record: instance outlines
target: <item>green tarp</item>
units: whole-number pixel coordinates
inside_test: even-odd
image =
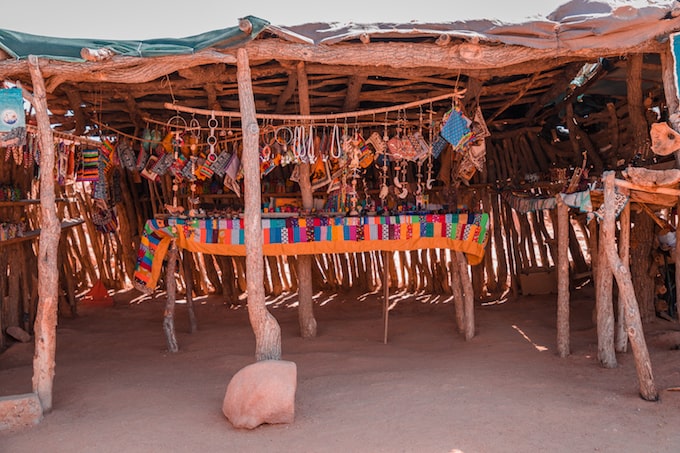
[[[208,32],[193,36],[182,38],[163,38],[138,41],[126,40],[79,39],[69,38],[47,37],[0,29],[0,47],[11,56],[18,59],[24,59],[31,55],[59,60],[83,62],[81,55],[81,48],[94,49],[107,48],[119,55],[141,57],[148,57],[170,55],[191,54],[206,48],[222,49],[242,46],[257,36],[269,23],[262,19],[252,16],[245,17],[252,25],[252,30],[250,34],[243,33],[237,26]]]

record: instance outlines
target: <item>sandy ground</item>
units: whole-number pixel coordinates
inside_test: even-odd
[[[168,355],[161,325],[163,298],[131,304],[136,292],[117,295],[114,308],[81,307],[78,319],[60,319],[53,411],[37,427],[0,435],[0,451],[7,453],[43,451],[58,452],[420,452],[606,452],[680,452],[680,392],[666,390],[680,384],[679,325],[659,320],[646,331],[661,402],[646,402],[639,398],[632,353],[619,355],[619,368],[603,370],[596,361],[596,336],[591,320],[592,299],[586,290],[575,294],[572,305],[572,356],[562,360],[555,353],[555,296],[531,297],[477,309],[477,336],[467,343],[456,333],[451,300],[426,296],[394,294],[388,345],[382,343],[381,301],[376,295],[316,295],[319,337],[307,340],[299,338],[294,294],[273,302],[270,308],[282,326],[283,358],[298,364],[298,382],[295,423],[288,425],[265,425],[251,431],[234,429],[220,411],[227,383],[234,373],[254,360],[254,340],[245,308],[228,307],[217,297],[199,300],[197,310],[200,331],[189,335],[185,306],[178,306],[177,325],[181,352]],[[30,391],[32,344],[16,344],[0,356],[0,396]]]

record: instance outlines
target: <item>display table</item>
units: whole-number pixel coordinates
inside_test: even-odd
[[[440,248],[465,252],[471,265],[479,263],[483,257],[487,238],[489,217],[487,213],[476,214],[461,213],[457,214],[407,214],[388,216],[333,217],[314,216],[310,217],[262,218],[263,254],[267,256],[298,255],[333,253],[350,253],[372,251],[399,251]],[[181,248],[194,252],[219,255],[245,256],[244,222],[242,218],[169,218],[148,220],[145,226],[140,244],[134,278],[136,287],[145,292],[153,291],[160,275],[163,261],[172,240]]]

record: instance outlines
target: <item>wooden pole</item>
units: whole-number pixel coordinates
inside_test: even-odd
[[[42,170],[40,177],[40,196],[41,232],[39,241],[38,280],[39,301],[34,329],[35,335],[35,350],[33,364],[32,389],[38,395],[44,414],[52,410],[53,384],[55,367],[57,311],[58,307],[58,262],[57,257],[60,232],[60,223],[57,216],[53,170],[55,165],[55,157],[52,132],[48,114],[45,85],[37,56],[30,55],[28,60],[31,77],[34,89],[33,105],[35,109],[40,143],[40,166]]]
[[[247,278],[248,308],[249,317],[256,339],[256,360],[279,360],[281,356],[281,332],[279,324],[267,309],[265,304],[264,283],[263,240],[261,226],[261,189],[259,155],[259,128],[255,115],[255,108],[248,54],[244,47],[237,50],[237,73],[239,100],[243,129],[243,153],[242,158],[244,174],[244,217]]]
[[[389,273],[390,261],[389,252],[385,251],[383,253],[383,272],[382,276],[383,296],[383,319],[384,333],[383,340],[384,344],[387,344],[388,338],[388,331],[389,309]]]
[[[312,338],[316,336],[317,332],[317,324],[313,310],[313,295],[312,272],[311,266],[313,257],[310,255],[300,255],[297,261],[298,285],[298,292],[299,306],[298,317],[301,335],[304,338]],[[299,185],[301,193],[302,202],[302,206],[305,211],[311,212],[313,205],[313,191],[311,186],[310,173],[310,163],[299,163]],[[307,74],[306,74],[304,62],[300,61],[297,65],[297,80],[300,108],[300,113],[307,116],[310,112],[310,105]]]
[[[606,368],[616,368],[617,362],[614,345],[614,322],[613,299],[612,289],[613,287],[613,276],[611,268],[611,263],[608,262],[606,249],[609,245],[604,241],[604,227],[601,223],[600,230],[600,239],[598,242],[598,262],[596,280],[596,312],[598,347],[598,359],[601,365]]]
[[[570,354],[570,310],[569,303],[570,299],[569,282],[569,269],[568,246],[569,237],[568,233],[569,223],[569,208],[563,201],[559,193],[557,196],[557,215],[558,219],[557,232],[558,253],[557,260],[557,278],[558,282],[557,311],[557,351],[559,356],[563,358]]]
[[[175,274],[177,266],[178,252],[174,239],[169,246],[167,257],[166,282],[167,299],[164,310],[163,323],[163,327],[166,337],[167,344],[169,352],[174,353],[178,352],[179,348],[175,332],[174,319],[176,296],[176,285]]]
[[[627,203],[620,215],[619,226],[620,224],[619,245],[619,255],[624,266],[629,267],[630,243],[631,226],[630,223],[630,204]],[[617,314],[615,334],[615,351],[621,353],[627,351],[628,341],[626,330],[625,315],[625,308],[624,295],[619,290],[617,304]]]
[[[640,396],[644,399],[650,401],[657,401],[659,397],[654,382],[650,358],[646,343],[638,306],[629,268],[621,260],[617,252],[615,237],[615,199],[614,189],[615,179],[614,172],[608,171],[603,174],[604,186],[604,219],[602,225],[604,246],[608,260],[620,290],[624,295],[626,325],[629,339],[633,353],[640,387]]]
[[[463,291],[464,323],[463,334],[466,341],[470,340],[474,337],[475,333],[474,302],[474,296],[473,289],[468,270],[468,264],[464,254],[461,252],[454,252],[458,266],[460,282]]]
[[[463,303],[463,294],[460,274],[456,256],[455,257],[455,252],[451,251],[452,256],[449,262],[449,270],[451,277],[451,285],[454,304],[455,316],[457,331],[462,334],[464,331],[464,319],[465,319]]]
[[[443,100],[452,98],[458,95],[456,92],[411,102],[388,107],[379,108],[331,114],[318,114],[314,115],[302,113],[298,115],[282,114],[256,114],[255,119],[275,120],[299,122],[310,121],[322,122],[331,120],[346,119],[371,116],[392,112],[397,112]],[[178,112],[202,115],[209,117],[213,115],[217,117],[242,117],[243,112],[216,111],[189,107],[178,105],[174,103],[165,103],[164,108]]]
[[[193,333],[197,330],[197,322],[194,309],[193,300],[193,279],[191,262],[187,257],[192,253],[186,250],[182,253],[182,260],[185,282],[185,295],[190,325],[190,332]]]
[[[646,158],[650,148],[650,141],[648,127],[644,112],[643,74],[643,53],[635,53],[627,56],[627,101],[630,125],[629,126],[630,132],[632,139],[632,147],[628,149],[632,151],[631,159],[637,153],[641,154],[643,158]]]

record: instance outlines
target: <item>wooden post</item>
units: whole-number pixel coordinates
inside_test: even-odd
[[[629,269],[621,260],[617,252],[615,237],[615,196],[614,192],[615,180],[614,172],[608,171],[603,174],[604,186],[604,219],[602,225],[604,246],[608,260],[620,290],[624,294],[625,316],[628,335],[634,357],[640,388],[640,396],[644,399],[650,401],[657,401],[659,397],[654,382],[649,353],[647,348],[639,310]]]
[[[614,322],[613,299],[612,291],[613,285],[613,276],[611,268],[611,263],[608,262],[606,248],[610,245],[607,245],[603,237],[605,233],[603,224],[600,225],[600,239],[598,242],[598,262],[596,280],[596,312],[598,347],[598,359],[601,365],[606,368],[616,368],[617,362],[614,346]]]
[[[470,340],[474,337],[475,333],[474,302],[474,297],[472,285],[468,270],[468,264],[464,254],[461,252],[456,251],[454,254],[458,265],[459,277],[463,293],[464,321],[463,334],[466,341]]]
[[[570,299],[569,284],[569,269],[568,246],[569,237],[568,233],[569,221],[569,208],[563,201],[559,193],[557,196],[557,216],[558,220],[557,231],[557,278],[558,282],[557,309],[557,351],[559,356],[563,358],[570,354],[570,310],[569,303]]]
[[[316,336],[317,332],[317,323],[314,317],[313,306],[313,290],[311,266],[313,257],[308,255],[299,255],[297,262],[298,286],[299,312],[298,317],[301,335],[304,338],[311,338]],[[302,206],[304,210],[311,212],[313,205],[313,194],[310,177],[310,163],[299,163],[299,184],[302,200]],[[300,113],[303,115],[310,115],[310,104],[308,90],[308,81],[304,63],[302,61],[297,64],[297,80],[300,108]]]
[[[642,90],[643,79],[643,54],[640,53],[636,54],[631,54],[627,56],[627,101],[630,123],[629,127],[632,140],[632,155],[627,157],[633,157],[636,153],[640,153],[643,157],[647,157],[650,148],[649,127],[646,120],[644,110],[644,94]]]
[[[385,251],[383,253],[383,272],[382,276],[383,296],[383,315],[384,333],[383,340],[384,344],[387,344],[388,338],[388,330],[389,308],[389,273],[390,261],[389,252]]]
[[[490,198],[491,200],[490,207],[492,214],[492,228],[498,263],[497,277],[498,285],[497,291],[502,295],[508,287],[508,263],[506,259],[506,247],[504,247],[504,241],[502,232],[503,228],[501,218],[501,206],[499,202],[499,196],[497,192],[492,192]]]
[[[247,275],[248,307],[249,318],[256,338],[256,360],[281,359],[281,333],[279,324],[267,309],[265,304],[264,283],[263,240],[261,226],[261,188],[259,158],[259,127],[257,123],[248,54],[244,47],[237,50],[237,75],[240,111],[242,116],[243,142],[243,153],[242,158],[244,174],[244,213],[246,260]]]
[[[39,300],[34,329],[35,335],[35,350],[33,364],[33,377],[32,384],[33,392],[37,393],[44,413],[50,412],[52,408],[52,394],[55,369],[56,335],[58,300],[58,263],[57,256],[60,233],[60,223],[57,216],[53,169],[55,165],[55,157],[52,132],[47,111],[46,91],[37,56],[30,55],[29,60],[29,68],[34,90],[33,107],[35,108],[40,144],[40,166],[42,170],[40,177],[40,196],[41,232],[39,242],[38,279],[38,288]]]
[[[457,259],[454,252],[451,252],[452,255],[449,261],[449,270],[451,277],[451,285],[454,304],[455,317],[457,330],[461,335],[464,331],[464,319],[465,319],[463,303],[463,294],[461,281]]]
[[[185,282],[185,289],[186,295],[185,295],[190,325],[190,332],[193,333],[197,330],[197,322],[194,310],[193,301],[193,281],[191,261],[189,260],[187,255],[192,253],[186,250],[182,253],[182,260]]]
[[[167,344],[169,353],[177,353],[179,349],[175,333],[174,319],[176,296],[176,285],[175,274],[177,266],[178,252],[174,239],[170,244],[167,255],[166,282],[167,299],[164,310],[163,323],[163,327],[166,337]]]
[[[630,218],[630,204],[627,203],[620,215],[619,254],[621,260],[625,267],[629,267],[630,243],[630,235],[631,231]],[[619,290],[617,304],[617,313],[615,337],[615,351],[621,353],[627,351],[628,340],[626,331],[625,314],[625,305],[623,293]],[[627,189],[619,189],[623,191]]]

